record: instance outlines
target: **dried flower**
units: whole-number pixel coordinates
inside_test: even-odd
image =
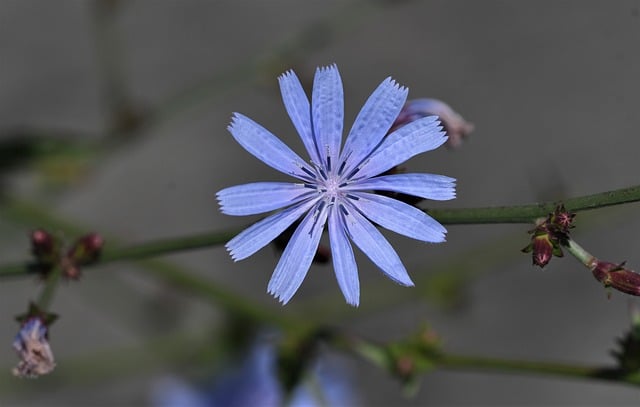
[[[21,328],[16,337],[13,343],[13,347],[18,353],[20,360],[18,364],[12,371],[15,376],[32,378],[49,373],[55,368],[55,363],[52,351],[48,342],[48,325],[56,318],[53,315],[40,312],[35,305],[31,304],[29,313],[17,319],[23,319]]]
[[[393,131],[400,127],[418,119],[430,116],[438,116],[444,129],[448,136],[447,147],[456,148],[460,146],[462,142],[474,129],[474,125],[468,122],[448,105],[442,101],[435,99],[422,98],[408,101],[404,106],[392,126],[391,131]]]
[[[390,78],[385,79],[369,98],[357,117],[342,149],[343,113],[343,87],[336,65],[316,70],[311,105],[296,75],[291,71],[282,75],[279,80],[285,107],[311,158],[311,163],[307,163],[267,130],[243,115],[235,112],[229,131],[246,150],[273,168],[298,179],[298,183],[261,182],[231,187],[217,192],[222,212],[231,215],[250,215],[283,209],[253,225],[228,242],[226,246],[235,261],[248,257],[269,243],[306,213],[287,245],[268,285],[268,291],[285,304],[292,298],[304,279],[317,249],[324,226],[328,223],[331,251],[336,277],[347,302],[352,305],[359,304],[359,284],[355,258],[349,238],[391,279],[405,286],[413,285],[399,257],[372,222],[401,234],[426,242],[441,242],[445,240],[446,229],[423,211],[394,199],[364,191],[381,190],[399,192],[430,199],[447,200],[455,197],[455,180],[444,176],[428,174],[379,175],[418,154],[435,149],[448,140],[434,116],[416,120],[386,135],[405,102],[408,91]]]

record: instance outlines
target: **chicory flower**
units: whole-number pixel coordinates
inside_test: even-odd
[[[278,77],[284,105],[310,157],[310,162],[306,162],[269,131],[242,114],[235,113],[228,129],[237,142],[250,153],[271,167],[299,180],[293,183],[269,182],[250,183],[224,189],[216,193],[223,213],[238,216],[251,215],[280,210],[249,227],[227,243],[226,247],[235,261],[247,258],[273,240],[298,219],[303,217],[283,253],[268,284],[268,291],[285,304],[292,298],[306,276],[326,224],[328,228],[333,264],[338,283],[347,302],[356,307],[359,303],[359,279],[351,241],[375,263],[390,279],[403,286],[413,286],[412,282],[398,255],[374,224],[424,242],[444,242],[446,230],[442,225],[419,209],[395,199],[377,194],[371,191],[390,191],[436,200],[447,200],[455,198],[455,179],[441,175],[414,173],[380,175],[416,155],[437,148],[448,140],[435,116],[421,118],[387,134],[406,101],[408,90],[389,78],[385,79],[371,95],[356,118],[342,148],[343,118],[343,87],[337,66],[317,68],[310,102],[293,70]]]

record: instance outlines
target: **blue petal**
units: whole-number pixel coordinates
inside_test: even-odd
[[[438,222],[426,214],[421,210],[398,200],[384,196],[360,192],[354,192],[353,195],[359,198],[356,202],[352,202],[367,218],[385,228],[406,236],[419,240],[427,242],[441,242],[445,241],[446,229]]]
[[[268,285],[268,292],[278,298],[283,305],[287,303],[293,296],[298,289],[305,277],[309,269],[318,247],[320,238],[327,218],[327,208],[321,200],[306,216],[295,231],[283,253],[279,261]]]
[[[234,261],[241,260],[250,256],[271,242],[285,230],[314,204],[315,200],[311,200],[293,206],[259,221],[241,232],[227,243],[226,247]]]
[[[280,140],[266,129],[247,117],[238,113],[234,113],[231,124],[227,128],[239,144],[254,156],[273,168],[286,174],[292,175],[302,179],[306,177],[301,167],[305,167],[311,171],[307,164],[294,152]]]
[[[380,190],[397,192],[433,200],[447,200],[454,199],[456,195],[455,188],[455,179],[441,175],[421,173],[412,173],[408,174],[401,174],[387,175],[368,179],[345,186],[343,190]]]
[[[408,89],[400,86],[389,77],[383,81],[367,100],[357,117],[346,140],[341,157],[341,161],[346,160],[345,172],[351,171],[369,155],[385,136],[400,112],[407,98]]]
[[[380,174],[404,162],[410,158],[418,154],[435,149],[446,142],[447,138],[435,116],[431,116],[416,120],[398,129],[385,138],[380,145],[365,162],[361,165],[356,177],[361,178],[366,178]]]
[[[317,69],[314,80],[312,95],[312,117],[316,142],[319,154],[322,160],[320,163],[325,169],[330,170],[332,165],[335,165],[339,155],[342,136],[344,112],[343,88],[340,76],[336,65]],[[323,160],[330,159],[330,163]]]
[[[358,307],[359,301],[359,292],[360,292],[357,266],[351,245],[346,235],[344,224],[337,207],[333,206],[329,215],[328,226],[331,248],[332,259],[337,280],[341,290],[348,304]]]
[[[365,218],[354,207],[350,205],[348,209],[348,214],[344,216],[344,223],[351,239],[389,278],[402,285],[409,286],[414,285],[400,259],[392,247],[383,235]]]
[[[302,184],[271,182],[258,182],[230,187],[222,190],[217,193],[217,197],[223,213],[237,216],[250,215],[268,212],[277,209],[296,203],[317,194],[316,192],[304,187]]]
[[[311,120],[311,109],[309,101],[298,78],[294,72],[291,70],[286,72],[279,77],[279,82],[283,101],[286,109],[311,159],[318,164],[322,163],[319,159],[318,152],[313,135]]]

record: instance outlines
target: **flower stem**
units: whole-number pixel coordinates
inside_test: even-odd
[[[537,218],[546,216],[556,208],[558,202],[545,202],[525,205],[472,208],[434,209],[425,211],[443,224],[476,224],[499,223],[529,223]],[[571,212],[575,212],[640,201],[640,185],[568,199],[563,201],[565,208]]]
[[[54,267],[48,275],[45,281],[44,286],[41,292],[37,301],[37,305],[40,310],[44,311],[48,310],[55,294],[56,289],[60,280],[62,276],[62,267]]]
[[[443,224],[477,224],[500,223],[529,223],[539,217],[545,216],[554,210],[558,203],[552,202],[525,205],[477,208],[436,209],[426,211]],[[153,241],[128,247],[118,248],[105,248],[100,263],[121,260],[140,259],[182,251],[199,249],[221,245],[237,234],[243,228],[238,228],[183,237]],[[640,201],[640,185],[616,190],[569,199],[564,202],[566,209],[574,212]],[[66,222],[51,219],[43,209],[23,202],[14,202],[4,211],[21,218],[32,217],[32,222],[48,225],[55,229],[70,230],[79,235],[78,228]],[[27,263],[11,264],[0,266],[0,277],[18,276],[30,274]],[[589,253],[583,252],[584,259],[579,258],[582,262]]]
[[[590,269],[594,269],[597,259],[578,244],[578,243],[571,239],[569,239],[568,244],[564,246],[567,250],[570,253],[580,261],[584,265]]]
[[[636,385],[640,385],[640,378],[630,375],[616,368],[608,367],[583,366],[579,365],[533,361],[514,360],[443,353],[436,359],[435,363],[439,368],[459,370],[492,370],[498,372],[517,372],[530,374],[551,375],[560,376],[570,378],[597,379],[623,382]]]

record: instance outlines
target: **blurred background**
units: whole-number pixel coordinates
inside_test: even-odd
[[[410,98],[429,97],[444,100],[475,125],[475,130],[458,150],[441,149],[415,158],[405,165],[413,171],[444,174],[458,179],[458,199],[443,203],[423,202],[422,207],[465,207],[516,204],[584,195],[637,184],[640,117],[635,110],[640,104],[640,1],[343,1],[179,1],[125,0],[77,1],[0,1],[0,260],[4,263],[28,259],[28,233],[50,215],[71,223],[83,232],[95,231],[120,244],[242,227],[252,220],[221,215],[214,192],[237,183],[286,179],[246,153],[225,130],[233,111],[253,118],[301,153],[302,147],[281,103],[276,76],[293,67],[309,93],[315,67],[337,62],[345,88],[345,128],[349,128],[360,107],[381,80],[390,75],[410,89]],[[630,297],[614,292],[612,298],[574,258],[555,259],[543,270],[531,267],[531,256],[519,252],[528,242],[528,225],[449,226],[448,243],[428,246],[386,232],[418,286],[411,289],[395,286],[360,254],[361,308],[353,309],[344,303],[330,265],[314,265],[295,298],[283,309],[265,290],[279,254],[270,247],[240,263],[233,263],[222,247],[167,256],[160,259],[231,292],[287,315],[302,315],[377,341],[402,339],[426,323],[440,335],[448,351],[499,357],[600,365],[614,364],[609,351],[629,325]],[[223,406],[226,393],[250,379],[273,364],[273,329],[251,327],[229,316],[214,302],[167,284],[146,270],[149,265],[120,261],[88,270],[80,283],[62,284],[50,309],[61,317],[51,328],[50,340],[58,365],[53,374],[34,380],[20,380],[9,374],[18,359],[10,345],[19,327],[14,320],[39,293],[41,285],[31,276],[0,281],[0,405],[203,405],[213,392]],[[321,348],[318,386],[338,393],[338,405],[633,405],[640,400],[637,388],[610,383],[484,372],[439,371],[422,376],[419,389],[408,399],[399,381],[355,357]],[[640,268],[638,204],[580,213],[573,237],[598,257]]]

